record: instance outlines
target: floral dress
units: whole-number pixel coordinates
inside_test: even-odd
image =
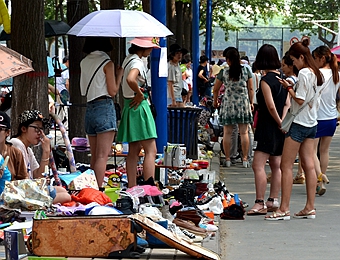
[[[229,79],[229,68],[221,70],[217,77],[218,79],[222,81],[225,86],[225,92],[222,101],[220,111],[220,116],[219,120],[222,125],[244,124],[253,123],[253,118],[248,93],[247,82],[252,76],[250,71],[246,67],[242,66],[241,72],[241,76],[239,81],[233,81]]]

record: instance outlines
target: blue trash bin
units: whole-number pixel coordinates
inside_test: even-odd
[[[187,158],[194,159],[198,159],[198,153],[197,149],[198,143],[198,116],[202,109],[198,108],[185,107],[183,108],[168,108],[168,142],[178,144],[185,144],[187,152]]]

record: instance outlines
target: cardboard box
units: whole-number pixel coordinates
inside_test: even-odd
[[[185,167],[186,165],[186,148],[185,146],[181,146],[177,144],[170,144],[164,147],[164,164],[165,166],[174,167]]]

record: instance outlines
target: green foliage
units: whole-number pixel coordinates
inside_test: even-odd
[[[142,1],[140,0],[124,0],[124,5],[127,10],[135,10],[142,11]]]
[[[310,31],[310,34],[318,34],[318,27],[308,22],[304,22],[296,18],[298,14],[302,18],[301,14],[305,14],[314,15],[311,17],[304,17],[310,20],[337,20],[338,16],[340,13],[340,2],[332,0],[291,0],[288,6],[287,5],[283,12],[284,18],[284,24],[288,24],[292,28],[296,28],[301,31],[306,30]],[[337,23],[320,23],[324,26],[335,31],[339,30]]]

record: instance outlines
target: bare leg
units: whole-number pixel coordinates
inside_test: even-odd
[[[144,179],[147,180],[151,177],[155,178],[155,160],[157,151],[155,139],[150,139],[142,141],[141,142],[141,143],[145,152],[145,155],[143,165],[143,171]]]
[[[54,187],[56,191],[56,196],[53,200],[53,204],[70,202],[71,201],[71,197],[68,193],[63,187],[59,186],[54,186]]]
[[[281,187],[281,171],[280,166],[281,160],[281,156],[270,156],[269,159],[269,163],[271,170],[271,178],[270,193],[269,197],[272,198],[278,198]]]
[[[225,153],[225,157],[227,161],[230,161],[230,153],[231,137],[233,126],[234,125],[226,125],[225,127],[224,125],[223,142],[223,148]]]
[[[292,189],[293,179],[293,167],[295,159],[300,147],[300,143],[295,141],[290,138],[292,137],[288,137],[285,139],[284,146],[280,166],[282,175],[281,180],[281,197],[280,212],[285,212],[289,210],[290,198]]]
[[[320,152],[320,164],[321,172],[325,174],[326,173],[329,161],[329,148],[332,140],[332,136],[325,136],[320,139],[319,154]]]
[[[248,158],[247,157],[249,149],[249,143],[248,128],[248,124],[239,124],[239,130],[241,139],[241,143],[243,156],[242,160],[245,161],[247,161]]]
[[[267,185],[267,180],[266,176],[265,167],[266,162],[269,157],[269,154],[264,153],[260,151],[255,151],[254,156],[253,165],[252,163],[252,168],[254,172],[255,184],[256,196],[256,200],[264,200],[265,193]],[[256,203],[252,208],[253,209],[258,209],[256,210],[263,208],[264,202],[261,204]]]
[[[134,186],[136,186],[137,182],[136,178],[137,170],[137,165],[139,158],[139,154],[141,149],[141,145],[140,142],[132,142],[130,143],[129,144],[129,152],[126,161],[126,168],[128,179],[128,187],[130,188]]]
[[[316,185],[317,181],[315,171],[313,154],[315,153],[314,150],[314,140],[307,137],[301,145],[300,152],[300,156],[303,169],[305,173],[306,179],[306,186],[307,198],[306,205],[304,209],[305,213],[315,209],[314,208],[315,195]]]
[[[108,157],[111,152],[112,143],[114,138],[115,133],[114,131],[110,131],[108,132],[97,134],[97,136],[95,137],[91,137],[89,136],[90,147],[91,151],[91,167],[94,171],[95,172],[99,188],[100,186],[101,188],[103,183]]]

